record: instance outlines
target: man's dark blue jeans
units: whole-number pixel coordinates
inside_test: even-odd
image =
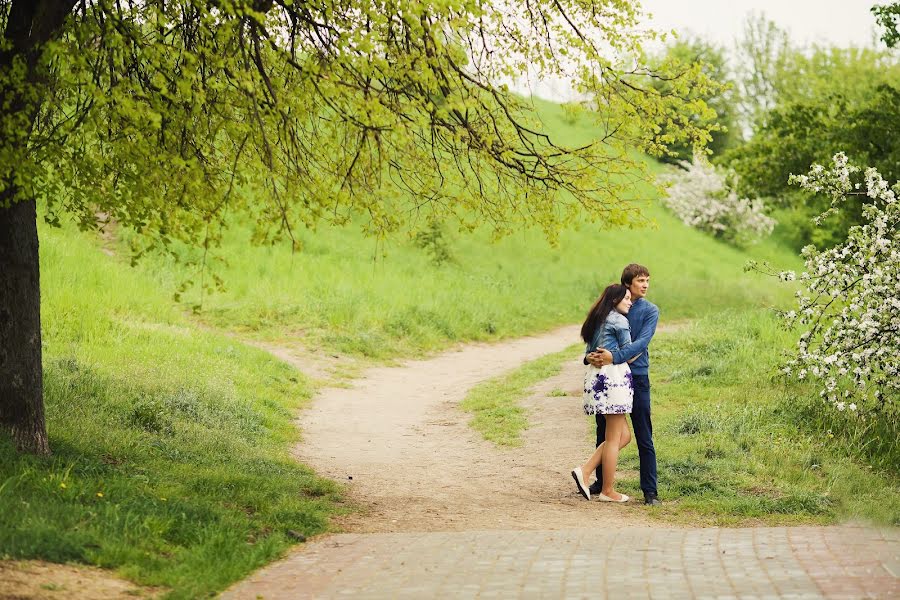
[[[640,486],[645,496],[650,495],[655,497],[657,493],[657,467],[656,456],[652,438],[651,406],[650,399],[650,383],[648,375],[633,374],[634,390],[634,400],[631,420],[640,458]],[[604,415],[597,413],[596,418],[597,447],[604,441],[606,424]],[[602,488],[602,465],[596,470],[597,480],[597,486]]]

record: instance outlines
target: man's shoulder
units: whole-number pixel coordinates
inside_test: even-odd
[[[659,314],[659,308],[654,304],[645,298],[642,298],[640,301],[641,311],[650,314]]]

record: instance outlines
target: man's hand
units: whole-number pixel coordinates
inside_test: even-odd
[[[612,355],[608,350],[600,348],[588,354],[586,358],[587,358],[588,363],[598,368],[612,363]]]

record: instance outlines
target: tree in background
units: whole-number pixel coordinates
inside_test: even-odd
[[[696,67],[712,81],[718,83],[718,87],[694,90],[697,97],[715,112],[705,117],[698,112],[686,117],[695,120],[698,126],[711,128],[708,149],[713,156],[721,155],[725,150],[736,145],[740,139],[740,133],[736,110],[737,104],[736,91],[728,69],[725,50],[721,47],[699,38],[675,40],[668,45],[658,63],[667,70],[675,70]],[[672,145],[671,152],[660,157],[661,161],[681,167],[687,165],[694,157],[694,149],[690,143],[677,143]],[[652,85],[662,93],[668,92],[671,83],[659,77]]]
[[[778,217],[794,246],[799,248],[809,243],[824,247],[844,239],[850,227],[862,221],[862,204],[850,205],[835,218],[816,226],[810,218],[827,209],[826,199],[788,185],[790,174],[805,173],[813,162],[825,162],[837,152],[844,151],[852,160],[872,165],[891,181],[900,177],[897,166],[900,155],[897,134],[900,129],[900,63],[891,52],[879,49],[814,47],[804,50],[785,45],[784,38],[774,34],[778,51],[769,53],[769,59],[760,58],[755,68],[762,70],[742,84],[745,94],[756,86],[768,96],[755,107],[752,138],[746,143],[726,153],[723,160],[739,174],[741,195],[771,198],[786,211]],[[774,25],[764,27],[759,22],[749,30],[777,31]],[[750,84],[755,81],[766,81],[765,85]],[[746,39],[740,46],[750,46]]]
[[[526,6],[470,0],[431,3],[415,0],[302,2],[279,0],[0,0],[0,266],[0,425],[23,451],[49,452],[43,417],[37,207],[52,224],[68,213],[86,230],[109,218],[139,233],[134,255],[184,242],[208,249],[217,243],[227,214],[246,213],[259,225],[254,240],[294,239],[293,228],[323,219],[340,222],[363,213],[373,233],[386,232],[419,214],[454,215],[471,227],[484,222],[503,232],[522,223],[538,224],[551,234],[577,210],[614,224],[634,219],[634,209],[623,199],[635,180],[650,177],[633,150],[659,155],[678,142],[704,143],[708,138],[703,90],[711,84],[698,67],[672,73],[647,67],[641,47],[640,14],[632,0],[538,0]],[[569,77],[578,91],[591,98],[603,136],[595,143],[576,147],[548,138],[524,101],[498,82],[516,79],[529,66],[548,76]],[[650,83],[665,77],[671,87],[663,95]]]
[[[784,79],[781,74],[785,68],[790,52],[790,42],[787,32],[779,28],[775,22],[768,19],[760,12],[751,12],[745,18],[743,36],[736,42],[736,97],[738,101],[737,109],[740,125],[745,132],[751,132],[760,117],[775,106]]]

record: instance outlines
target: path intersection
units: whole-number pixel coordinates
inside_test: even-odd
[[[222,594],[225,600],[268,600],[312,598],[550,598],[847,599],[876,598],[900,600],[900,536],[897,529],[880,530],[861,526],[805,527],[699,528],[660,527],[641,506],[621,506],[580,499],[568,473],[591,445],[585,422],[573,417],[575,402],[540,403],[554,388],[580,387],[577,360],[523,403],[533,418],[522,449],[500,451],[474,433],[457,404],[473,386],[540,356],[565,349],[576,341],[578,332],[572,327],[498,344],[474,344],[429,360],[370,370],[348,388],[325,389],[299,418],[304,440],[294,451],[298,459],[325,476],[348,483],[347,496],[362,510],[338,524],[346,533],[319,536]]]

